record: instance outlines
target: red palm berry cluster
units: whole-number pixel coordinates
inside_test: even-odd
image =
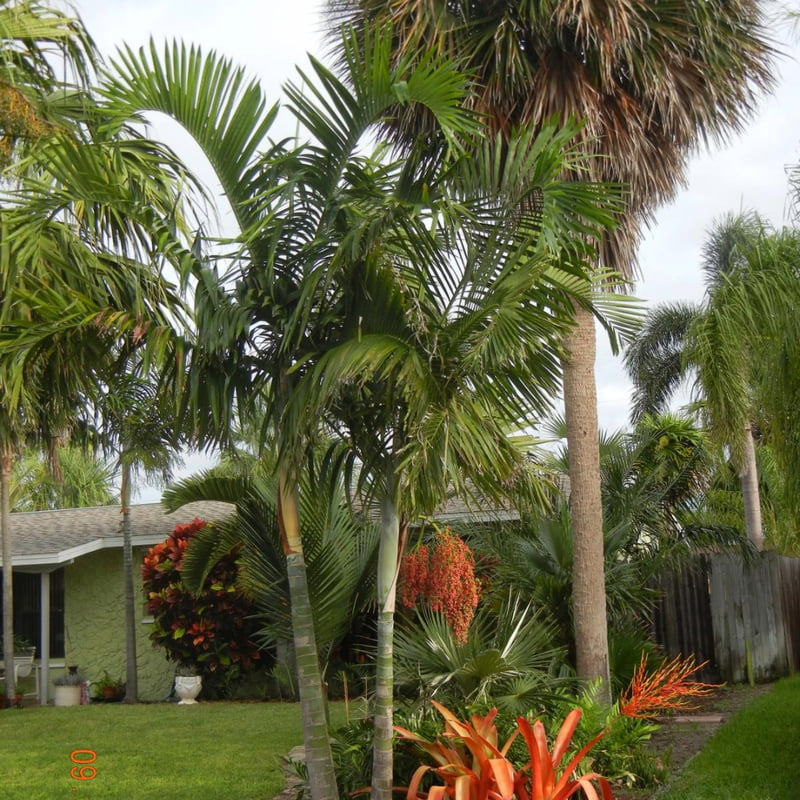
[[[452,629],[457,642],[465,642],[480,596],[480,582],[475,575],[475,560],[472,552],[463,540],[448,527],[436,532],[434,543],[430,546],[424,545],[404,557],[399,575],[400,601],[406,608],[414,608],[422,602],[433,611],[442,613]]]

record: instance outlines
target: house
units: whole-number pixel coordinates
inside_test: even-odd
[[[98,680],[106,669],[113,678],[125,676],[124,600],[122,562],[122,514],[118,506],[12,513],[14,588],[14,632],[35,643],[37,687],[40,702],[45,703],[51,694],[50,681],[68,665],[76,665],[89,681]],[[196,518],[211,520],[229,516],[235,508],[225,503],[199,502],[189,504],[174,513],[166,513],[159,503],[136,505],[130,511],[134,552],[135,582],[140,583],[139,568],[148,548],[166,539],[176,524],[187,523]],[[174,670],[161,651],[154,649],[149,639],[150,620],[144,610],[144,594],[137,624],[137,664],[139,680],[139,699],[147,701],[162,700],[170,693]]]

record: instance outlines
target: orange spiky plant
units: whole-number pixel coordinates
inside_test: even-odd
[[[495,708],[485,716],[473,715],[470,722],[462,722],[444,706],[433,701],[433,705],[445,719],[444,741],[430,742],[408,730],[394,726],[401,737],[414,742],[433,759],[435,765],[422,765],[415,770],[406,792],[406,800],[567,800],[581,791],[588,800],[614,800],[609,780],[594,772],[577,775],[580,764],[593,747],[610,732],[608,725],[561,767],[582,715],[581,709],[574,709],[564,719],[550,751],[544,726],[539,719],[531,723],[523,717],[517,717],[517,731],[499,748]],[[644,657],[629,686],[620,699],[617,712],[623,716],[646,718],[671,710],[690,708],[691,699],[708,695],[716,686],[688,680],[699,668],[691,658],[670,660],[648,675]],[[511,743],[520,735],[524,737],[530,759],[518,769],[507,757]],[[444,784],[430,787],[426,793],[419,788],[427,773],[436,774]]]
[[[630,684],[619,698],[620,715],[630,717],[651,718],[666,711],[693,709],[693,699],[707,696],[719,686],[688,680],[689,676],[701,669],[705,664],[696,665],[692,656],[682,659],[678,657],[664,663],[656,670],[648,675],[646,668],[646,660],[643,656]]]

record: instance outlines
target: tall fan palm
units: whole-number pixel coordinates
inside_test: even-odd
[[[710,139],[722,139],[741,128],[753,111],[758,92],[770,86],[770,48],[763,29],[761,4],[756,0],[722,0],[710,4],[679,0],[666,6],[661,2],[569,2],[565,0],[401,0],[388,4],[379,0],[328,0],[335,26],[344,21],[363,32],[389,18],[395,28],[395,51],[401,59],[415,53],[445,52],[456,58],[478,83],[470,104],[507,138],[519,125],[539,127],[552,118],[585,120],[580,147],[591,158],[587,165],[592,178],[626,185],[629,209],[618,228],[605,237],[600,263],[626,274],[632,273],[640,226],[683,180],[688,154]],[[602,567],[602,512],[600,499],[596,396],[594,373],[595,337],[591,314],[576,305],[576,329],[566,338],[564,396],[569,434],[571,494],[575,543],[575,620],[580,676],[608,678],[603,582],[596,579]],[[408,114],[393,116],[387,123],[405,144],[425,135],[426,118]]]

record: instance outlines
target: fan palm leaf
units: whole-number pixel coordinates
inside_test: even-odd
[[[449,625],[440,614],[420,609],[416,615],[399,626],[396,631],[396,664],[398,685],[408,691],[417,692],[429,699],[447,697],[447,703],[471,704],[491,701],[503,704],[507,711],[518,710],[523,697],[526,702],[541,702],[553,684],[553,677],[564,653],[553,645],[553,629],[514,595],[508,595],[495,607],[480,607],[464,643],[457,642]]]

